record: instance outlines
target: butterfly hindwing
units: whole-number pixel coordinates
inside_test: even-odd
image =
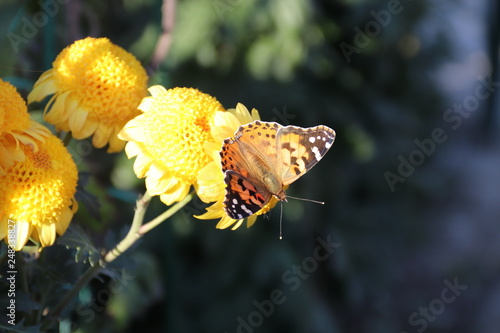
[[[224,203],[225,210],[229,217],[236,219],[241,219],[252,215],[261,209],[271,198],[271,194],[255,185],[249,180],[236,172],[231,170],[227,170],[224,175],[225,176],[224,180],[227,186]]]
[[[325,126],[322,125],[309,128],[304,128],[293,126],[282,127],[278,132],[277,137],[277,145],[279,153],[278,158],[278,164],[281,165],[281,174],[280,175],[283,185],[288,185],[295,181],[316,165],[327,152],[333,144],[335,137],[335,131]]]

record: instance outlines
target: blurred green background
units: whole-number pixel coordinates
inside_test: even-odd
[[[263,120],[306,127],[323,124],[337,131],[337,140],[325,158],[309,173],[291,186],[288,195],[327,202],[324,206],[290,199],[283,207],[283,240],[279,240],[279,206],[249,229],[242,227],[236,231],[215,229],[216,221],[198,221],[191,216],[203,212],[204,207],[198,199],[146,236],[117,262],[108,274],[92,281],[67,308],[58,329],[62,332],[368,332],[497,332],[500,325],[500,184],[498,67],[500,1],[320,0],[181,0],[175,2],[154,0],[48,0],[32,1],[0,0],[0,77],[13,83],[24,97],[63,48],[85,36],[106,37],[135,55],[151,73],[150,85],[195,87],[216,97],[228,109],[240,102],[259,111]],[[109,155],[84,141],[71,143],[70,149],[82,174],[81,208],[71,225],[84,231],[97,249],[115,244],[132,221],[135,198],[144,191],[143,180],[137,180],[124,153]],[[74,262],[74,251],[60,244],[44,250],[38,260],[24,259],[29,271],[29,293],[19,296],[23,304],[18,313],[49,307],[71,286],[88,264]],[[154,62],[155,47],[166,18],[173,18],[172,42],[166,57]],[[152,219],[167,208],[156,197],[147,214]],[[34,118],[40,119],[40,110],[32,109]],[[43,291],[50,291],[51,297],[42,298]]]

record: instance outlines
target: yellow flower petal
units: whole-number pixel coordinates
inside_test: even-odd
[[[228,112],[217,112],[214,118],[214,123],[211,133],[215,141],[219,143],[219,151],[223,140],[234,135],[239,126],[246,123],[240,121],[235,115],[228,110]]]
[[[49,246],[53,244],[55,240],[56,236],[56,224],[52,223],[53,224],[44,224],[39,226],[35,226],[35,228],[37,235],[38,239],[43,247]]]
[[[250,226],[254,226],[253,225],[257,219],[257,215],[253,215],[247,218],[247,228],[252,227]]]
[[[0,239],[5,239],[8,234],[8,219],[4,214],[2,217],[1,208],[0,210]]]
[[[31,103],[35,101],[39,101],[43,99],[47,96],[54,94],[57,90],[57,87],[53,79],[53,69],[49,69],[41,75],[37,82],[39,83],[34,86],[32,90],[28,96],[28,103]]]
[[[69,112],[69,127],[73,129],[74,129],[75,132],[80,133],[85,123],[88,116],[88,112],[84,111],[84,110],[80,108],[76,108],[71,111],[73,112]],[[72,104],[76,106],[76,103],[73,102]]]
[[[177,199],[179,198],[184,198],[188,195],[190,187],[190,185],[181,183],[179,182],[166,193],[160,195],[160,200],[166,204],[166,205],[170,205],[179,200]]]
[[[59,223],[56,224],[56,231],[58,235],[63,235],[66,231],[69,226],[70,223],[72,218],[78,207],[76,201],[73,201],[73,210],[68,207],[63,208],[61,212]]]
[[[161,172],[152,165],[150,171],[157,169],[159,171],[155,173],[151,172],[148,172],[148,176],[146,179],[146,187],[150,195],[159,195],[170,191],[174,188],[180,184],[180,182],[177,178],[160,173]]]
[[[31,223],[23,221],[17,221],[14,228],[15,232],[15,242],[14,244],[10,244],[8,238],[4,240],[11,246],[13,246],[16,251],[20,251],[26,243],[28,239],[32,232],[33,226]]]
[[[93,145],[97,148],[101,148],[105,146],[109,141],[110,137],[113,133],[114,128],[106,126],[106,125],[102,123],[98,123],[97,128],[92,139],[92,141]],[[107,152],[117,151],[122,150],[117,147],[113,147],[113,150],[110,145],[110,147]],[[123,146],[125,146],[125,142],[123,142]]]
[[[210,163],[200,170],[199,176],[198,187],[197,193],[201,200],[205,202],[210,202],[217,201],[220,197],[224,196],[225,190],[225,185],[223,179],[223,175],[221,171],[221,167],[215,163]]]

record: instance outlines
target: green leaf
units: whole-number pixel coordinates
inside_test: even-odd
[[[75,262],[81,262],[85,263],[88,261],[92,267],[101,260],[101,255],[97,248],[93,244],[89,235],[83,230],[78,226],[70,226],[64,235],[60,237],[57,242],[59,244],[65,246],[69,249],[71,248],[76,250],[75,255]]]

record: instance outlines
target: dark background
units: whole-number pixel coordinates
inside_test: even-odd
[[[235,231],[215,229],[216,221],[198,221],[190,215],[202,213],[204,206],[197,200],[142,239],[116,265],[114,280],[107,275],[91,282],[65,310],[60,331],[99,332],[498,332],[500,321],[500,183],[498,71],[500,1],[448,0],[329,1],[283,0],[179,0],[176,5],[171,48],[157,67],[152,58],[162,25],[161,0],[89,1],[0,1],[0,77],[13,83],[25,98],[36,80],[64,47],[85,36],[106,37],[135,55],[151,73],[150,85],[195,87],[216,97],[228,109],[240,102],[259,111],[263,120],[308,127],[324,123],[338,133],[332,149],[313,170],[290,187],[289,195],[327,202],[324,206],[293,200],[283,205],[283,240],[279,240],[279,206],[249,229],[242,227]],[[72,224],[87,232],[97,248],[116,243],[132,221],[135,197],[144,191],[143,180],[137,180],[124,153],[109,155],[82,142],[73,142],[70,147],[83,177],[90,204],[82,205]],[[37,290],[69,287],[87,264],[75,264],[71,249],[55,244],[33,262],[29,298],[41,308],[52,305],[55,299],[39,300]],[[151,219],[167,208],[156,197],[147,214]],[[336,243],[332,253],[316,248],[327,241]],[[39,23],[31,34],[26,21]],[[40,110],[31,108],[35,119],[40,119]],[[13,44],[13,33],[22,40]]]

